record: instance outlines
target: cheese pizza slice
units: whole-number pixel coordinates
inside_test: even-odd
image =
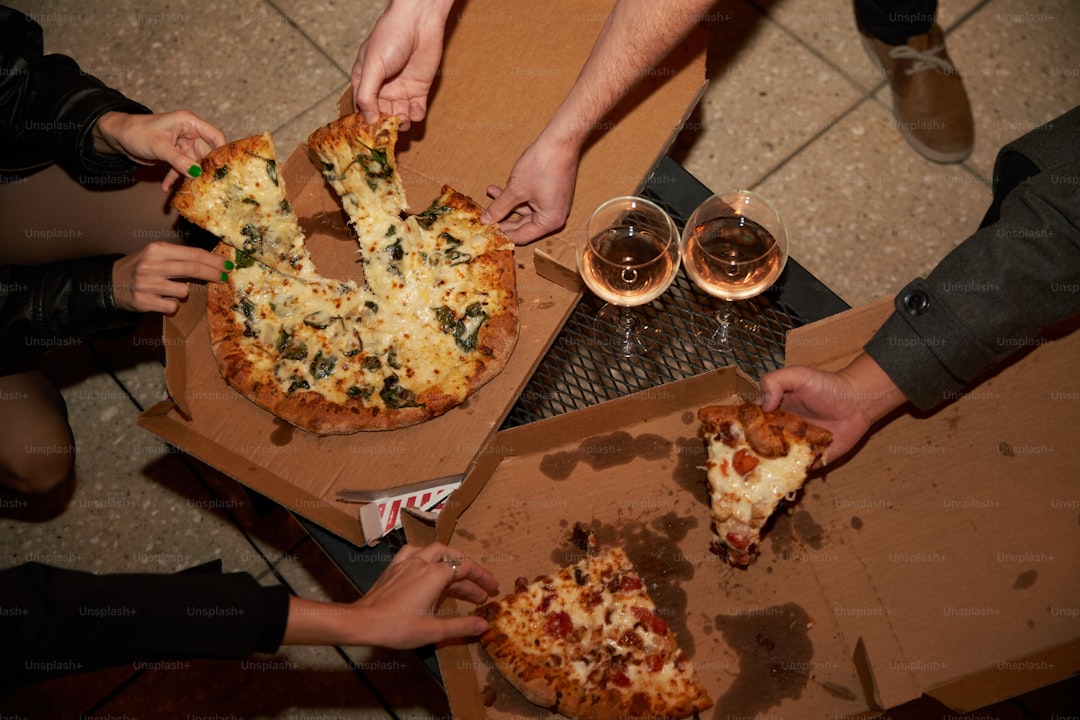
[[[287,198],[283,178],[279,175],[277,154],[269,134],[263,133],[231,143],[205,156],[201,163],[201,175],[187,179],[172,200],[172,204],[183,217],[216,235],[236,250],[236,266],[246,267],[256,260],[284,274],[300,277],[316,277],[315,269],[307,249],[299,222]]]
[[[712,520],[718,548],[734,566],[748,565],[763,528],[782,500],[793,500],[805,482],[808,470],[818,460],[825,461],[827,448],[832,439],[831,433],[793,414],[782,411],[764,412],[757,404],[746,403],[739,405],[703,407],[697,414],[707,443],[708,458],[706,468],[710,492]]]
[[[705,710],[713,704],[690,662],[677,645],[674,634],[659,614],[642,581],[622,549],[615,547],[605,552],[590,552],[577,563],[529,583],[524,577],[517,580],[515,592],[476,610],[490,625],[480,642],[500,672],[528,701],[572,718],[684,718]]]

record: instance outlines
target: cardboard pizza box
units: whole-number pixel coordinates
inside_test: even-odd
[[[717,704],[710,717],[836,718],[874,716],[927,693],[961,713],[1064,679],[1080,670],[1080,457],[1073,446],[1080,421],[1080,392],[1073,372],[1080,353],[1080,331],[1047,341],[934,414],[899,414],[877,429],[855,453],[812,477],[797,502],[768,525],[757,561],[745,570],[730,568],[707,550],[711,535],[704,470],[705,445],[697,435],[696,408],[752,395],[757,388],[736,370],[721,370],[498,434],[432,526],[406,517],[409,540],[422,543],[438,538],[483,563],[498,576],[503,591],[513,590],[514,579],[551,572],[564,556],[560,550],[575,522],[596,529],[603,541],[622,543],[641,571]],[[476,642],[439,647],[438,657],[455,718],[545,717],[506,684]],[[787,340],[788,362],[836,369],[851,359],[892,309],[887,300],[792,331]]]
[[[360,544],[373,540],[362,531],[359,505],[338,500],[337,490],[386,490],[465,472],[502,422],[580,296],[580,290],[550,282],[537,272],[533,246],[515,248],[521,327],[519,342],[505,370],[459,408],[424,424],[395,431],[317,438],[279,421],[232,390],[219,376],[208,341],[204,292],[198,287],[176,316],[164,321],[169,399],[145,411],[139,423],[181,449],[347,540]],[[495,0],[471,0],[450,18],[444,58],[425,121],[400,135],[396,153],[412,212],[424,210],[445,183],[486,205],[486,186],[504,183],[515,160],[536,135],[572,85],[614,0],[568,0],[508,6]],[[570,228],[606,198],[635,192],[668,146],[704,87],[704,44],[700,37],[683,45],[624,102],[584,153]],[[282,173],[291,202],[309,235],[309,247],[322,274],[355,272],[355,250],[339,201],[300,147],[291,153],[281,147]]]

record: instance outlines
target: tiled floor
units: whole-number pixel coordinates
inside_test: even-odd
[[[940,19],[948,34],[950,53],[964,74],[977,118],[976,152],[963,165],[941,166],[925,162],[909,150],[892,125],[889,90],[860,47],[848,5],[834,0],[728,0],[717,5],[710,57],[711,88],[672,152],[709,187],[756,186],[772,197],[789,221],[793,256],[853,305],[888,295],[921,273],[977,226],[990,195],[986,182],[1000,144],[1080,103],[1080,5],[1073,0],[941,0]],[[347,600],[357,593],[286,513],[148,434],[134,424],[139,412],[164,396],[158,320],[148,317],[137,332],[62,351],[41,360],[63,389],[78,444],[77,481],[68,497],[33,521],[0,519],[0,551],[5,565],[34,560],[96,571],[172,571],[219,558],[228,570],[248,570],[266,583],[284,582],[300,595]],[[358,45],[385,4],[380,0],[230,0],[13,0],[44,25],[47,51],[72,54],[84,68],[155,109],[187,108],[218,124],[233,139],[272,127],[278,147],[293,147],[314,127],[331,119]],[[179,667],[125,668],[48,683],[0,698],[0,714],[27,718],[124,717],[356,718],[448,716],[446,701],[411,654],[379,651],[293,648],[252,670],[251,662],[190,662]],[[974,717],[1041,718],[1075,716],[1080,692],[1072,681],[979,711]],[[886,714],[893,718],[956,717],[925,698]]]

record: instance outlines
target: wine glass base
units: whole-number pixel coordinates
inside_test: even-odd
[[[630,308],[606,304],[594,316],[593,332],[596,345],[610,351],[623,358],[631,358],[647,355],[658,347],[663,339],[664,334],[661,328],[650,324]]]

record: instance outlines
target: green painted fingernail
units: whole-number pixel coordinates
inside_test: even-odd
[[[229,271],[233,270],[235,266],[233,262],[231,261],[226,260],[224,264],[226,270]]]
[[[196,164],[192,164],[188,170],[188,173],[191,177],[196,178],[200,176],[202,172],[201,167]]]
[[[226,282],[228,279],[228,275],[226,272],[222,272],[220,278],[221,282]]]

